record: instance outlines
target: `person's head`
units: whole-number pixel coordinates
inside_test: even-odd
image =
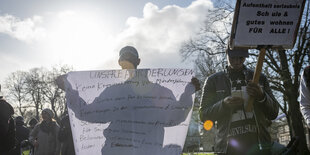
[[[35,126],[38,122],[39,121],[35,118],[32,118],[29,122],[28,124],[30,128],[34,128]]]
[[[246,57],[250,56],[249,55],[248,50],[246,49],[242,49],[238,48],[240,49],[234,48],[236,49],[227,49],[226,53],[227,55],[228,67],[230,67],[230,68],[238,70],[243,68],[243,64],[245,61]]]
[[[130,46],[126,46],[122,48],[119,53],[119,58],[118,62],[122,69],[137,69],[137,67],[140,63],[140,59],[137,51],[134,47]]]
[[[15,118],[15,122],[17,126],[23,126],[24,124],[24,118],[22,116],[18,116]]]
[[[47,108],[42,110],[42,114],[40,115],[42,115],[42,119],[46,121],[51,121],[52,120],[54,116],[54,112],[50,109]]]

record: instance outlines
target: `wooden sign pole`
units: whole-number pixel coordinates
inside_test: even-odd
[[[255,70],[252,82],[256,83],[257,84],[258,84],[261,72],[262,72],[262,68],[264,59],[265,58],[266,50],[265,48],[261,48],[260,51],[258,59]],[[252,111],[253,108],[254,98],[250,97],[247,105],[246,110],[248,112]]]

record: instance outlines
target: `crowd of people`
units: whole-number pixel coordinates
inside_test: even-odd
[[[13,119],[14,110],[12,106],[5,100],[1,96],[0,103],[0,111],[1,109],[0,117],[1,121],[0,128],[1,129],[0,134],[0,154],[3,155],[60,155],[60,151],[62,155],[73,155],[75,154],[74,150],[71,130],[69,122],[68,115],[64,115],[62,120],[60,122],[60,127],[54,119],[54,112],[50,109],[47,108],[42,110],[41,116],[43,120],[39,122],[36,118],[32,118],[28,121],[28,125],[26,125],[22,116],[18,116]]]
[[[253,75],[253,71],[244,65],[245,60],[249,55],[248,50],[242,49],[227,49],[227,66],[225,70],[211,75],[206,79],[202,91],[200,106],[200,118],[202,122],[209,120],[216,122],[216,129],[217,131],[214,151],[220,154],[227,154],[231,155],[238,154],[294,154],[292,150],[273,142],[267,129],[271,125],[271,121],[277,117],[279,110],[279,105],[270,88],[267,78],[262,74],[258,83],[252,82]],[[14,111],[13,107],[2,98],[0,100],[1,119],[0,130],[0,154],[21,154],[22,148],[28,146],[33,154],[38,155],[70,155],[75,154],[69,118],[69,115],[64,115],[59,124],[53,119],[55,115],[51,109],[43,109],[41,114],[42,118],[40,122],[33,118],[29,122],[26,128],[23,117],[19,116],[13,118]],[[309,127],[310,127],[310,101],[309,96],[310,80],[310,67],[307,67],[302,76],[300,87],[300,99],[301,111]],[[125,46],[120,52],[119,65],[124,69],[136,69],[140,62],[137,50],[131,46]],[[194,77],[191,82],[195,87],[197,92],[200,88],[200,82]],[[60,88],[64,89],[64,81],[63,76],[56,80]],[[247,109],[247,104],[253,104],[253,109]],[[254,103],[249,103],[249,98],[253,99]]]

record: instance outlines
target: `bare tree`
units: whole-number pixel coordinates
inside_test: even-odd
[[[37,118],[38,120],[40,115],[39,110],[42,110],[45,99],[43,95],[44,77],[46,76],[45,73],[46,72],[44,68],[32,68],[26,75],[26,84],[25,82],[26,87],[26,91],[29,96],[29,102],[34,105],[36,118]]]
[[[43,68],[34,68],[27,71],[17,71],[9,75],[6,79],[5,84],[7,91],[7,98],[13,103],[17,103],[15,107],[17,108],[19,113],[23,116],[28,117],[34,117],[29,114],[35,115],[36,118],[39,119],[40,112],[43,108],[50,107],[54,111],[56,120],[59,121],[59,117],[65,112],[66,108],[65,101],[66,103],[64,92],[55,84],[55,80],[58,76],[66,73],[72,70],[72,67],[65,65],[56,65],[50,70]]]
[[[265,74],[270,81],[271,89],[273,89],[280,103],[281,103],[280,108],[286,115],[290,128],[291,136],[298,136],[300,140],[299,150],[305,151],[309,154],[306,144],[305,131],[297,99],[298,97],[298,89],[300,81],[300,76],[303,69],[306,65],[309,65],[310,33],[309,1],[307,1],[296,43],[293,49],[289,50],[279,50],[277,51],[267,50],[266,57],[263,70]],[[190,59],[196,56],[196,61],[197,67],[203,77],[207,77],[215,71],[222,70],[224,65],[220,63],[225,59],[224,49],[226,51],[227,43],[229,38],[232,19],[232,7],[225,2],[225,7],[223,7],[212,10],[213,12],[206,22],[205,26],[197,36],[184,44],[180,52],[184,59]],[[253,50],[249,59],[247,60],[247,64],[251,66],[256,63],[258,52],[259,51]]]
[[[233,14],[233,10],[230,4],[222,2],[223,7],[216,8],[209,11],[208,15],[208,20],[205,21],[205,25],[198,34],[187,42],[182,45],[180,52],[183,60],[187,60],[193,58],[193,57],[197,59],[193,61],[195,61],[198,73],[202,74],[203,77],[206,77],[216,72],[225,68],[226,62],[222,60],[225,56],[225,51],[227,48],[227,43],[229,40],[230,33],[230,29],[232,22]]]
[[[54,111],[55,115],[55,119],[58,121],[60,120],[59,116],[61,116],[65,111],[66,106],[65,105],[65,96],[63,91],[56,85],[55,81],[57,77],[63,74],[65,74],[71,70],[73,70],[69,67],[64,65],[65,66],[56,66],[52,68],[52,70],[46,72],[47,77],[46,75],[44,78],[42,90],[42,94],[43,94],[47,101],[50,105],[51,109]]]
[[[26,73],[22,71],[17,71],[12,73],[6,78],[5,82],[5,86],[8,92],[7,99],[10,100],[10,103],[13,103],[18,110],[19,114],[24,117],[26,111],[29,106],[28,102],[27,104],[27,100],[26,95],[27,97],[25,85],[26,81]]]

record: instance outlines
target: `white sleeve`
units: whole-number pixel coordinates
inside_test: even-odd
[[[306,82],[303,75],[302,74],[299,90],[299,99],[301,112],[304,118],[305,119],[308,126],[309,128],[310,126],[310,94],[309,90],[306,85]]]

